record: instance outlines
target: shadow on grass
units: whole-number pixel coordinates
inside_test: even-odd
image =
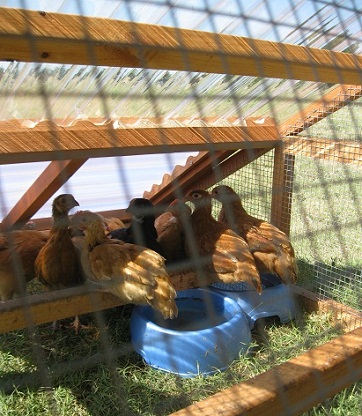
[[[103,327],[96,324],[97,320],[93,316],[88,329],[81,330],[80,334],[76,335],[73,330],[63,328],[53,334],[46,326],[39,327],[33,334],[21,331],[0,335],[0,353],[3,357],[3,365],[0,371],[0,394],[14,398],[18,395],[20,399],[30,393],[39,394],[50,393],[56,397],[59,388],[68,390],[79,405],[90,415],[95,416],[107,414],[144,415],[146,409],[152,408],[155,414],[161,414],[189,404],[181,386],[177,395],[166,394],[165,390],[153,385],[151,375],[147,375],[148,381],[141,377],[148,371],[140,357],[135,353],[130,342],[129,322],[132,306],[126,306],[102,312]],[[135,369],[139,375],[138,381],[132,374]],[[58,405],[62,406],[57,398]]]

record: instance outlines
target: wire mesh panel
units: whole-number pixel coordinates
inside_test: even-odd
[[[359,164],[359,144],[361,139],[359,130],[360,100],[357,101],[333,113],[306,130],[303,134],[305,140],[302,151],[296,156],[293,207],[293,232],[296,240],[300,242],[300,246],[296,245],[300,258],[313,269],[311,275],[313,288],[325,296],[341,301],[343,297],[343,303],[360,309],[360,269],[358,235],[360,231],[361,206],[359,186],[361,179],[361,170]],[[348,301],[347,293],[353,294]],[[317,141],[323,138],[323,145]]]
[[[34,415],[214,415],[292,415],[361,414],[362,316],[361,220],[362,216],[361,87],[361,9],[357,1],[202,0],[198,1],[145,0],[0,1],[0,326],[0,413]],[[170,226],[177,227],[171,236],[162,233]]]

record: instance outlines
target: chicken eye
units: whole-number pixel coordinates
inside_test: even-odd
[[[193,193],[193,198],[195,199],[199,199],[201,196],[201,194],[197,192]]]

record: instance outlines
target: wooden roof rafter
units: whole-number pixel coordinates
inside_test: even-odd
[[[362,84],[360,85],[336,85],[333,89],[329,91],[320,98],[295,114],[279,126],[279,132],[282,137],[296,137],[303,131],[352,102],[362,97]]]
[[[362,57],[355,55],[327,50],[237,36],[117,20],[56,13],[49,13],[9,8],[0,8],[0,38],[7,41],[0,41],[0,60],[52,63],[159,69],[240,75],[305,80],[319,82],[361,84]]]
[[[0,162],[5,163],[20,163],[26,153],[26,161],[52,160],[53,161],[35,182],[3,220],[2,226],[4,230],[21,227],[90,157],[107,157],[111,156],[193,151],[218,152],[226,156],[238,149],[248,149],[251,142],[255,148],[271,148],[281,141],[275,124],[268,122],[264,124],[221,126],[205,125],[194,127],[185,126],[181,127],[125,127],[121,122],[122,128],[116,123],[96,125],[90,121],[79,121],[68,127],[57,126],[55,123],[44,121],[29,129],[21,127],[21,121],[12,121],[0,122],[0,130],[2,138],[0,145]]]
[[[342,163],[349,163],[361,165],[362,161],[362,147],[360,143],[351,141],[325,138],[311,138],[307,136],[300,136],[301,132],[336,112],[347,105],[362,97],[362,85],[337,85],[320,99],[309,105],[301,111],[296,113],[279,127],[279,131],[284,140],[284,149],[285,153],[294,156],[298,154],[303,154],[310,157],[334,160],[338,160]]]
[[[167,127],[158,126],[152,127],[118,127],[111,124],[103,125],[96,125],[89,121],[80,121],[69,127],[62,127],[47,121],[41,122],[31,129],[22,128],[17,120],[4,122],[0,121],[1,140],[0,145],[0,164],[24,162],[24,154],[27,162],[36,161],[67,159],[84,159],[92,157],[102,157],[126,155],[146,154],[193,151],[197,150],[204,151],[224,149],[235,149],[245,147],[252,142],[254,147],[263,147],[276,140],[280,140],[276,126],[271,124],[249,126],[243,125],[223,126],[203,125],[199,126]]]

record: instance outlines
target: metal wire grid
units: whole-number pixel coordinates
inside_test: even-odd
[[[288,201],[287,211],[292,205],[292,238],[299,257],[312,265],[318,291],[325,296],[333,298],[357,308],[361,303],[361,294],[352,302],[348,296],[341,298],[340,293],[346,295],[356,287],[361,287],[361,268],[348,269],[350,262],[359,261],[358,256],[352,259],[346,249],[359,240],[355,237],[346,239],[345,229],[351,233],[360,223],[361,215],[357,207],[361,205],[359,192],[352,192],[337,196],[337,204],[351,214],[348,219],[342,218],[337,213],[325,219],[325,225],[317,216],[318,212],[335,212],[331,204],[331,196],[328,190],[331,184],[341,185],[349,184],[353,187],[361,181],[359,168],[342,169],[342,180],[338,160],[318,161],[302,155],[296,157],[295,166],[291,162],[290,170],[295,169],[294,181],[288,183],[295,192],[292,203]],[[246,207],[252,215],[270,219],[270,209],[273,153],[270,152],[236,174],[224,180],[223,183],[231,184],[242,196]],[[118,357],[130,351],[126,346],[115,350],[111,344],[108,334],[102,334],[102,355],[106,357],[114,382],[119,409],[129,410],[123,399],[125,394],[120,376],[116,370]],[[196,113],[202,116],[206,113],[198,90],[191,88],[189,96],[196,108]],[[45,367],[42,363],[43,356],[35,349],[34,354],[42,373],[41,381],[44,386],[51,386],[50,378]],[[159,102],[150,90],[147,104],[156,115],[160,115]],[[307,102],[309,98],[299,98],[293,94],[288,99],[280,99],[286,105],[293,103],[297,107]],[[264,96],[264,110],[278,116],[274,103],[267,101],[271,96],[267,92]],[[71,363],[73,369],[77,366],[81,368],[95,363],[100,357],[93,357],[93,360],[76,361]],[[342,124],[330,127],[330,138],[346,132]],[[346,123],[349,129],[358,131],[360,124],[350,120]],[[307,132],[312,136],[325,137],[325,127],[321,126],[319,132]],[[141,75],[146,77],[146,88],[153,80],[151,72]],[[236,104],[232,114],[245,115]],[[49,407],[56,414],[57,410],[50,396]],[[301,175],[308,167],[314,174],[309,173],[307,177]],[[321,171],[332,171],[331,176],[321,176]],[[331,257],[331,245],[325,244],[332,241],[335,248]],[[266,84],[262,79],[259,86],[260,92]],[[232,95],[234,104],[240,97],[236,94]],[[259,103],[252,107],[264,112]],[[61,374],[67,371],[65,367],[57,372]],[[105,98],[99,93],[100,102]],[[34,345],[40,341],[34,337]],[[346,116],[342,115],[341,120],[345,121]],[[133,100],[137,100],[137,96],[132,96]],[[314,197],[319,191],[319,198]],[[357,131],[355,141],[359,138]],[[351,136],[347,133],[343,138]],[[286,82],[284,89],[290,83]],[[248,97],[246,91],[243,96]],[[263,2],[259,2],[260,7]]]
[[[304,149],[295,159],[295,168],[292,219],[292,235],[299,258],[309,264],[315,277],[312,288],[324,296],[356,308],[361,309],[361,265],[360,256],[361,208],[362,196],[360,190],[362,179],[362,171],[360,161],[361,155],[359,147],[354,147],[352,142],[361,143],[360,122],[360,111],[361,99],[333,113],[301,133],[305,140]],[[310,153],[310,143],[316,138],[326,139]],[[349,142],[349,149],[342,145]]]

